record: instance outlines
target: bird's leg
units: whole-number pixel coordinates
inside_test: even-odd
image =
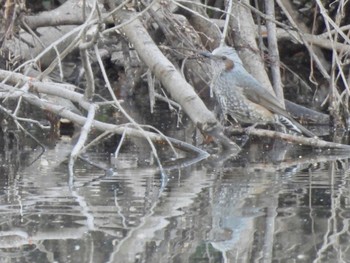
[[[274,123],[274,126],[276,131],[281,132],[286,134],[288,133],[286,127],[282,124],[278,122]]]
[[[226,115],[221,108],[221,106],[220,108],[217,104],[214,108],[214,113],[217,119],[219,120],[220,124],[224,126],[224,124],[226,120]]]
[[[246,133],[249,135],[251,130],[255,129],[257,125],[258,127],[259,123],[254,123],[256,124],[253,124],[245,128]]]
[[[284,125],[280,124],[282,123],[274,122],[276,123],[271,123],[273,124],[276,131],[284,133],[287,133],[287,131]],[[262,125],[263,125],[265,129],[269,127],[266,127],[267,123],[261,124],[263,123],[256,123],[254,124],[253,124],[245,128],[246,132],[249,134],[251,130],[256,129],[257,126]]]
[[[249,135],[244,135],[240,136],[239,138],[237,138],[236,142],[242,149],[248,141],[249,139]]]
[[[227,124],[228,122],[229,126],[234,126],[234,124],[229,117],[230,117],[237,123],[238,123],[237,120],[232,117],[220,107],[215,105],[214,112],[218,119],[221,125],[224,126],[225,126],[226,122]]]

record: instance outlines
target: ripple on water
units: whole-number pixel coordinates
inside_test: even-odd
[[[0,258],[8,252],[11,258],[17,257],[24,262],[47,262],[47,257],[53,257],[59,262],[111,262],[128,262],[129,258],[153,262],[171,262],[170,258],[185,262],[209,261],[220,262],[226,257],[233,262],[247,262],[267,258],[277,261],[287,261],[292,258],[302,262],[312,262],[316,257],[321,262],[335,262],[339,250],[346,256],[349,239],[350,192],[348,175],[342,170],[333,171],[330,165],[324,165],[322,169],[305,172],[297,167],[283,171],[265,169],[267,163],[238,167],[212,167],[212,164],[198,165],[189,168],[167,171],[168,181],[163,178],[156,166],[138,167],[139,160],[124,155],[125,163],[113,172],[106,174],[101,170],[79,162],[76,167],[75,188],[70,189],[67,183],[68,177],[65,165],[53,165],[44,162],[20,172],[16,181],[10,185],[2,182],[0,192]],[[107,156],[99,156],[100,162],[106,160]],[[28,253],[19,254],[19,248]]]

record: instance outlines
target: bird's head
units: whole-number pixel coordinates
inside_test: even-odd
[[[219,47],[213,50],[212,55],[218,57],[225,57],[233,61],[235,63],[233,64],[238,64],[242,65],[243,64],[242,61],[238,55],[235,49],[231,47],[225,46],[221,46],[223,47]]]
[[[224,71],[229,72],[235,69],[235,67],[243,65],[242,64],[242,62],[238,55],[234,49],[230,47],[224,46],[225,47],[220,47],[215,49],[212,53],[207,52],[203,52],[202,55],[211,59],[212,61],[213,70],[216,71],[220,72]]]

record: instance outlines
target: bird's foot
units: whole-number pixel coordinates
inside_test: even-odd
[[[252,125],[245,128],[245,132],[248,134],[246,135],[250,135],[251,131],[255,129],[258,124],[256,123]]]

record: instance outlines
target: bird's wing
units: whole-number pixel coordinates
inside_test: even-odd
[[[253,102],[265,107],[267,109],[274,113],[281,115],[289,119],[298,129],[302,131],[302,133],[310,137],[314,137],[315,135],[296,121],[294,120],[286,110],[282,108],[282,106],[278,100],[277,98],[276,98],[266,90],[266,89],[259,85],[254,86],[250,85],[247,85],[241,88],[243,88],[243,93],[246,97],[248,99]]]
[[[288,118],[290,118],[290,117],[286,110],[284,110],[280,102],[268,91],[260,85],[245,85],[241,88],[243,88],[243,93],[246,97],[248,99],[253,102],[258,104],[266,108],[272,112],[275,113],[282,115]]]

